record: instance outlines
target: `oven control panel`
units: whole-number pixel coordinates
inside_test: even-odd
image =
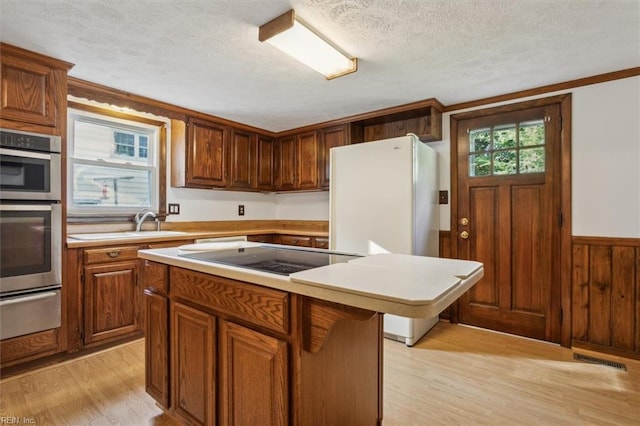
[[[10,130],[0,129],[0,147],[23,150],[48,152],[61,153],[61,138],[58,136],[39,134]]]

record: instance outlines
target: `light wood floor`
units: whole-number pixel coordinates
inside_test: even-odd
[[[621,358],[605,357],[626,364],[627,372],[610,367],[574,361],[572,351],[555,345],[441,322],[413,348],[385,339],[384,425],[615,425],[640,425],[640,362]],[[49,425],[173,425],[144,391],[144,346],[141,340],[71,361],[0,380],[0,421],[4,416],[19,417],[22,424]]]

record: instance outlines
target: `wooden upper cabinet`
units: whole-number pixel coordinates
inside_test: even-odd
[[[12,127],[27,130],[39,130],[35,128],[30,128],[29,125],[44,126],[58,129],[58,134],[66,133],[66,129],[62,129],[62,124],[66,119],[67,72],[72,66],[71,64],[1,43],[0,48],[0,116],[2,120],[1,127]],[[7,124],[5,120],[19,122],[14,125]]]
[[[323,189],[328,189],[330,181],[330,149],[336,147],[350,144],[349,135],[349,130],[348,125],[342,125],[319,130],[319,154],[320,158],[319,165],[319,186]]]
[[[232,129],[231,133],[230,154],[230,162],[229,166],[230,172],[229,188],[249,190],[256,188],[257,166],[257,138],[255,133],[236,129]]]
[[[300,190],[309,189],[318,189],[318,150],[317,135],[315,131],[297,134],[296,141],[297,145],[296,150],[297,159],[296,164],[297,168],[296,173],[296,183],[295,188]]]
[[[351,122],[351,143],[359,143],[403,136],[409,133],[413,133],[424,142],[438,141],[442,139],[442,115],[443,105],[434,98],[364,114]]]
[[[276,183],[274,188],[278,191],[292,190],[296,189],[296,136],[288,136],[278,140],[276,145],[275,160]]]
[[[187,186],[202,187],[219,187],[223,188],[227,186],[227,159],[229,127],[197,119],[190,118],[188,123],[187,158],[186,176]]]
[[[273,139],[263,135],[257,135],[257,170],[256,189],[270,191],[274,190],[274,146],[275,144]]]
[[[264,135],[259,135],[251,131],[191,117],[186,124],[183,120],[171,120],[171,185],[176,187],[213,188],[248,191],[274,191],[274,160],[275,144],[274,140]]]

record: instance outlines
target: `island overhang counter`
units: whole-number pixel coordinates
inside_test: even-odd
[[[482,263],[389,254],[359,257],[286,275],[277,274],[186,257],[177,248],[140,250],[139,255],[144,261],[143,275],[145,308],[146,366],[146,390],[167,412],[183,421],[194,424],[328,424],[374,425],[382,422],[382,314],[387,313],[416,317],[437,315],[482,277]]]

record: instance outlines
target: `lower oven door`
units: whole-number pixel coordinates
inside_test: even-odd
[[[57,285],[61,285],[62,247],[61,233],[62,228],[61,205],[56,203],[36,204],[19,204],[13,203],[0,203],[0,294],[11,292],[18,292]]]
[[[60,327],[61,325],[61,289],[58,287],[53,289],[20,295],[16,295],[0,299],[0,339],[6,339],[23,335]]]

